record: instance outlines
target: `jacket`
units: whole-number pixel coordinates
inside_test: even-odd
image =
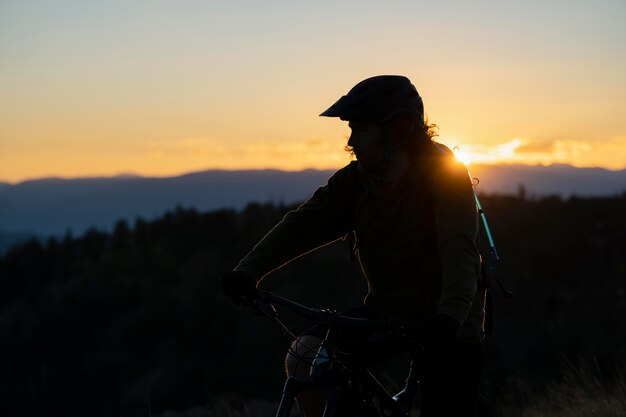
[[[478,218],[471,181],[465,166],[455,160],[451,151],[439,144],[430,143],[422,151],[404,175],[397,182],[382,187],[373,179],[360,172],[355,161],[339,170],[302,205],[289,213],[243,258],[235,269],[246,272],[260,280],[269,273],[305,253],[354,233],[358,250],[358,258],[368,283],[368,292],[364,300],[366,306],[386,316],[416,323],[436,313],[443,313],[456,319],[462,325],[460,342],[479,343],[483,337],[485,290],[479,285],[480,258],[476,243],[478,228]]]

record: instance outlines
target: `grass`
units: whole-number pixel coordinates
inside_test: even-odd
[[[566,364],[561,381],[547,384],[545,392],[533,395],[528,406],[522,412],[522,417],[626,417],[626,381],[623,369],[615,369],[608,379],[602,372],[596,362],[590,364],[583,361],[577,366]]]
[[[566,362],[561,377],[558,381],[549,382],[541,392],[529,392],[525,390],[519,400],[512,402],[523,405],[510,405],[503,409],[499,415],[503,416],[530,417],[626,417],[626,367],[617,367],[612,370],[603,372],[596,362],[581,361],[577,366]],[[217,396],[206,408],[200,407],[195,409],[178,412],[164,412],[158,417],[273,417],[278,406],[278,402],[255,399],[246,399],[236,394]],[[300,415],[295,404],[290,417],[296,417]],[[527,384],[520,380],[520,386],[528,388]],[[413,415],[418,416],[419,412],[415,409]]]

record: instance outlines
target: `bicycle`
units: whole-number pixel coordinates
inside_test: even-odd
[[[419,340],[419,328],[412,327],[403,322],[394,320],[379,320],[349,317],[328,309],[317,309],[304,306],[293,301],[267,292],[260,292],[250,301],[254,308],[274,321],[294,339],[298,340],[296,335],[281,321],[276,306],[286,308],[312,323],[327,328],[323,341],[315,350],[313,359],[306,364],[310,366],[309,378],[302,379],[294,376],[287,377],[277,412],[275,417],[289,417],[296,395],[303,390],[312,387],[321,388],[325,394],[324,417],[410,417],[420,382],[420,372],[416,358],[424,349]],[[409,367],[404,389],[394,395],[390,394],[370,371],[359,364],[342,347],[342,342],[337,339],[339,332],[346,329],[367,329],[371,336],[363,342],[363,346],[395,346],[398,352],[410,352],[413,358]],[[478,417],[496,417],[495,413],[483,397],[479,397],[480,407],[483,411]],[[350,342],[354,348],[355,342]]]

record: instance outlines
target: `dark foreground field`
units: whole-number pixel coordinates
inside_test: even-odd
[[[229,269],[290,207],[251,205],[239,212],[225,210],[205,213],[179,209],[155,221],[119,222],[112,234],[92,230],[83,235],[27,243],[7,253],[0,261],[0,415],[127,416],[257,416],[268,415],[282,388],[282,360],[288,341],[272,323],[233,305],[218,292],[217,281],[221,272]],[[531,198],[491,195],[482,197],[503,260],[499,272],[516,297],[506,302],[494,288],[496,311],[495,334],[486,341],[488,356],[484,392],[511,416],[626,416],[624,365],[626,350],[626,195],[603,198]],[[346,242],[339,241],[295,261],[265,281],[266,288],[311,305],[343,307],[360,302],[364,288],[358,265],[350,261]]]

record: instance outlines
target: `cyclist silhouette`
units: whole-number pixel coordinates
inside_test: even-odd
[[[457,162],[448,148],[433,141],[434,127],[425,120],[422,99],[409,79],[403,76],[383,75],[365,79],[320,115],[348,121],[351,132],[346,148],[356,156],[356,160],[339,170],[302,205],[285,216],[240,262],[233,271],[225,273],[221,280],[222,291],[236,301],[241,301],[268,274],[296,257],[338,239],[349,238],[368,283],[368,291],[362,307],[355,309],[352,315],[398,319],[422,325],[425,344],[422,385],[422,416],[474,416],[484,357],[482,351],[485,291],[480,282],[480,255],[477,247],[478,219],[471,181],[465,166]],[[307,369],[298,362],[309,354],[306,349],[318,346],[323,335],[315,329],[301,336],[286,360],[287,371],[291,374],[306,376]],[[323,408],[321,393],[310,389],[299,396],[298,401],[306,417],[320,416]]]

